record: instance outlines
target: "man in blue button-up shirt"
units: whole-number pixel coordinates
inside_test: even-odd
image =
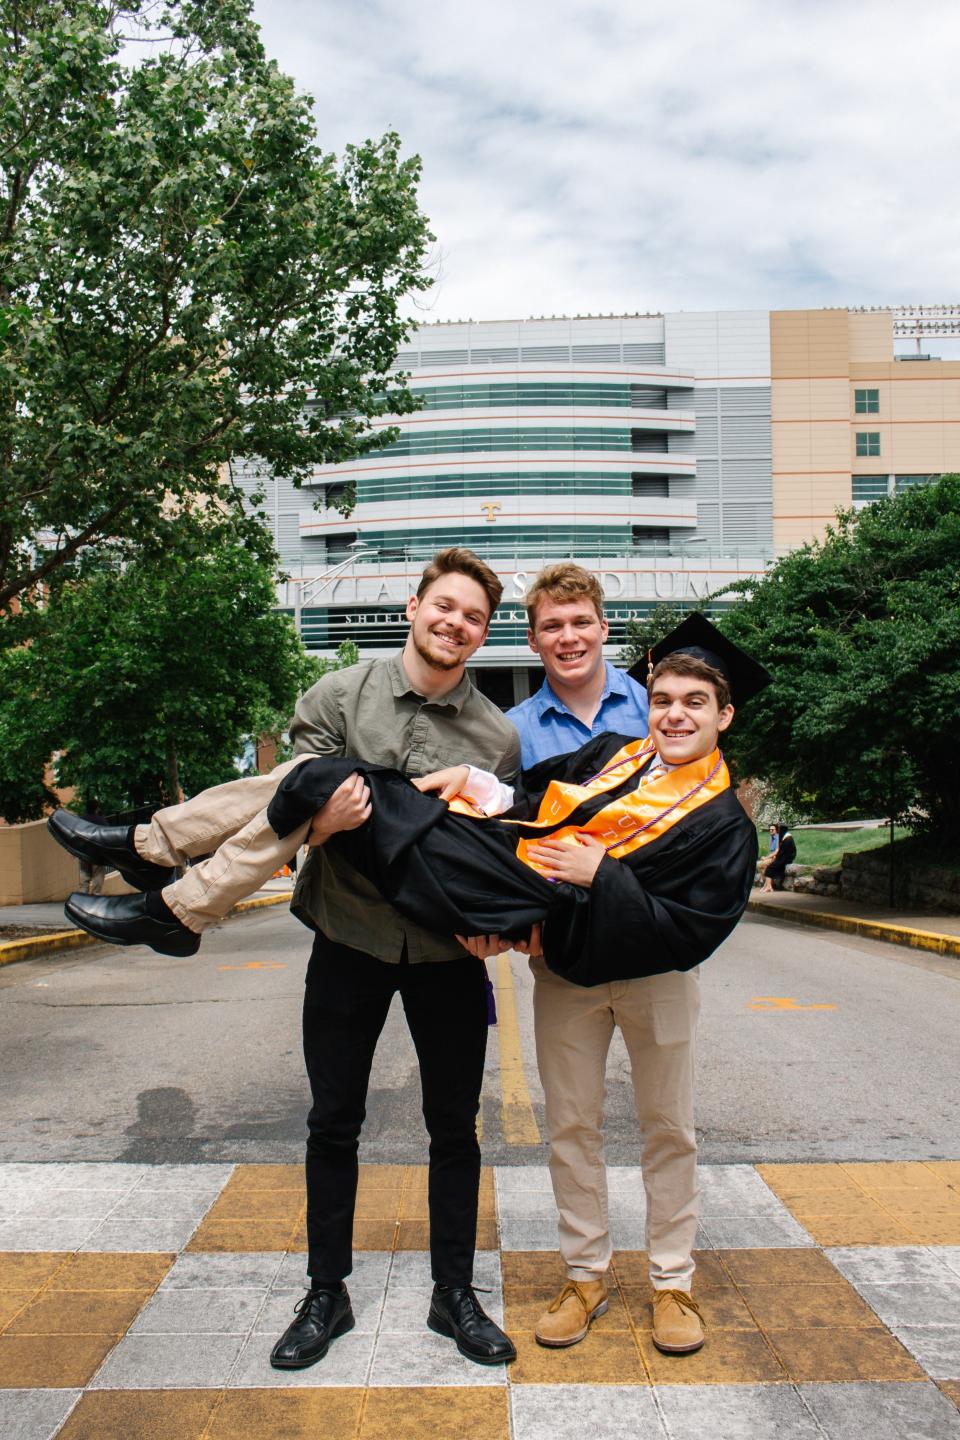
[[[528,642],[543,662],[546,677],[539,691],[507,713],[520,732],[523,768],[550,757],[576,750],[593,736],[609,731],[640,738],[648,733],[648,700],[645,688],[603,658],[602,649],[608,634],[600,585],[593,575],[568,561],[546,567],[535,579],[526,599],[529,621]]]
[[[646,1245],[653,1291],[652,1338],[657,1348],[674,1354],[694,1351],[704,1343],[699,1308],[690,1296],[697,1217],[696,1143],[693,1114],[694,1037],[699,1009],[698,971],[671,973],[584,988],[555,975],[534,956],[534,1017],[538,1064],[544,1089],[551,1176],[559,1217],[559,1244],[566,1271],[565,1283],[535,1327],[539,1344],[560,1349],[584,1340],[592,1322],[608,1308],[606,1274],[612,1256],[602,1130],[606,1059],[614,1029],[619,1027],[628,1050],[642,1142],[642,1170],[646,1201]],[[526,597],[531,648],[540,655],[547,675],[539,691],[507,714],[520,733],[523,767],[573,750],[603,730],[638,737],[648,734],[647,691],[601,655],[608,631],[599,582],[582,568],[565,561],[541,570]],[[644,945],[643,935],[625,935],[624,944]],[[487,954],[501,945],[496,936],[489,945],[472,953]]]

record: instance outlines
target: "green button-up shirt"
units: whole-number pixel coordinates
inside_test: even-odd
[[[520,754],[518,734],[499,709],[476,689],[466,675],[454,689],[436,701],[427,699],[412,689],[399,654],[394,658],[354,666],[325,675],[301,698],[290,732],[295,754],[351,756],[396,769],[414,779],[447,766],[472,763],[510,782],[519,770]],[[297,916],[335,941],[391,962],[399,962],[405,941],[410,963],[461,958],[465,952],[454,938],[446,939],[414,925],[385,902],[367,879],[331,848],[312,848],[298,878],[291,907]]]

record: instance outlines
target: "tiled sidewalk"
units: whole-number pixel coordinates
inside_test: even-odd
[[[269,1347],[288,1322],[304,1284],[303,1191],[299,1166],[0,1165],[0,1435],[6,1440],[271,1440],[406,1439],[430,1430],[438,1440],[579,1440],[586,1434],[635,1440],[843,1440],[960,1439],[960,1163],[925,1164],[706,1166],[695,1292],[707,1318],[707,1345],[695,1356],[664,1357],[651,1345],[640,1176],[636,1168],[611,1169],[610,1219],[617,1244],[609,1309],[582,1343],[565,1351],[543,1350],[532,1341],[532,1326],[561,1279],[550,1187],[543,1167],[506,1167],[484,1172],[477,1276],[486,1306],[514,1334],[520,1357],[508,1370],[475,1366],[424,1327],[430,1287],[426,1239],[426,1172],[420,1167],[362,1166],[351,1291],[357,1324],[318,1365],[301,1372],[273,1372]]]

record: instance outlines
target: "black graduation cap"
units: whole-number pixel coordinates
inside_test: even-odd
[[[681,624],[649,651],[647,659],[636,664],[628,673],[641,684],[646,684],[648,675],[657,664],[669,655],[677,653],[690,654],[719,670],[728,681],[734,706],[741,706],[771,683],[772,678],[766,669],[723,635],[702,613],[694,612],[684,618]]]

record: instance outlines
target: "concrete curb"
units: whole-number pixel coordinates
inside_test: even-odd
[[[55,953],[67,951],[102,942],[82,930],[75,929],[69,931],[49,933],[0,944],[0,966]],[[230,916],[289,902],[292,895],[291,891],[241,901],[229,914]]]
[[[748,910],[776,919],[798,924],[832,929],[865,937],[902,945],[936,954],[960,957],[960,936],[914,929],[906,926],[825,912],[798,910],[752,898],[748,903]]]

